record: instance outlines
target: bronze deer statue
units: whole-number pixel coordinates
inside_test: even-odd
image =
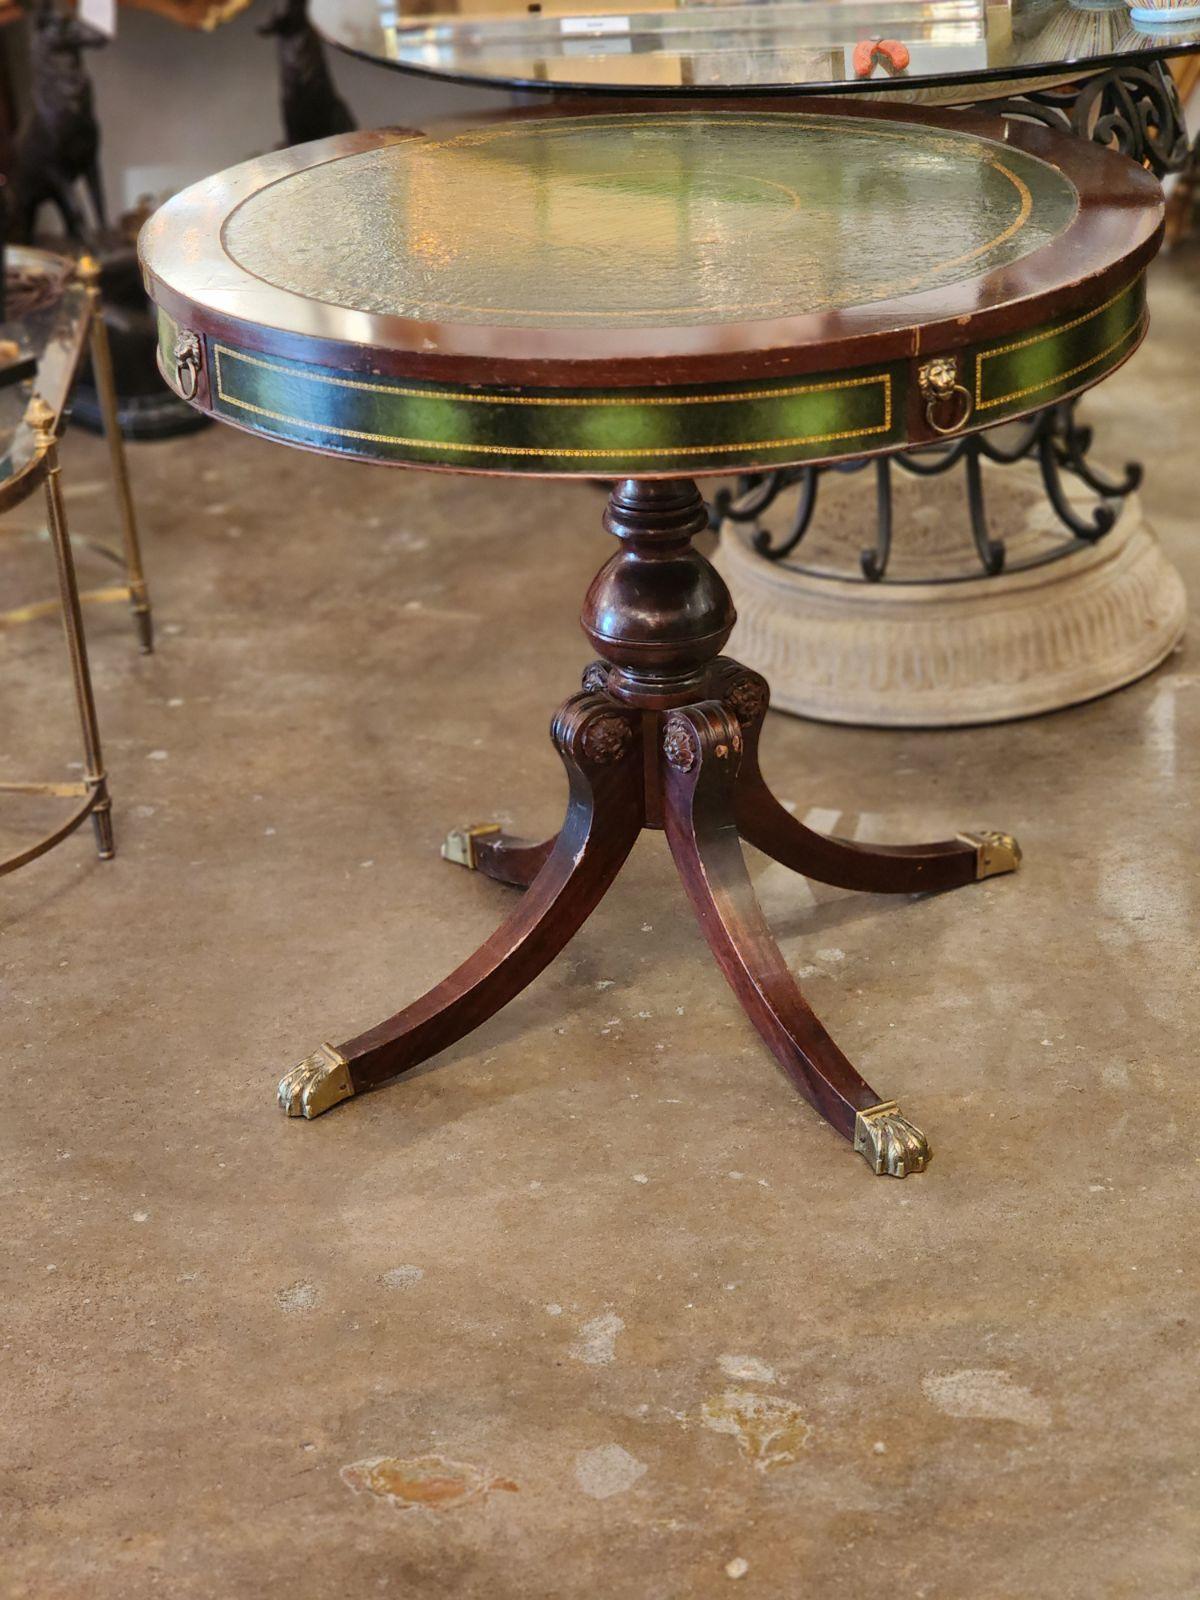
[[[286,144],[291,145],[354,130],[357,123],[336,90],[326,61],[322,42],[307,18],[307,0],[281,0],[271,20],[257,29],[262,36],[273,36],[277,39],[281,84],[281,108]]]
[[[104,45],[104,37],[70,15],[60,14],[51,0],[43,0],[33,15],[30,55],[31,102],[15,138],[11,188],[12,192],[11,231],[17,240],[31,239],[39,209],[49,203],[59,211],[65,232],[73,239],[83,239],[85,223],[75,188],[81,178],[89,194],[97,228],[106,227],[106,214],[99,168],[100,129],[94,113],[92,85],[82,60],[82,51]]]

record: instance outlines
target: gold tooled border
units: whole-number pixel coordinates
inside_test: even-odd
[[[1057,327],[979,354],[976,359],[975,410],[984,410],[1024,398],[1041,390],[1053,387],[1078,375],[1111,355],[1133,336],[1145,330],[1147,311],[1144,306],[1134,323],[1106,348],[1074,367],[1028,386],[988,400],[982,399],[983,371],[985,361],[1029,347],[1074,330],[1102,315],[1123,298],[1134,291],[1143,280],[1139,277],[1097,308]]]
[[[876,435],[891,430],[893,415],[891,375],[886,373],[777,390],[754,390],[732,394],[658,397],[635,396],[624,402],[618,397],[503,396],[477,392],[403,388],[317,374],[248,356],[223,344],[214,344],[217,397],[226,404],[287,425],[360,441],[455,452],[501,455],[597,459],[636,456],[696,456],[781,448]],[[335,424],[292,417],[246,401],[225,391],[220,357],[225,356],[286,376],[371,392],[383,392],[405,397],[483,404],[511,404],[537,406],[691,405],[780,398],[879,384],[884,392],[884,419],[881,425],[773,440],[666,447],[619,447],[600,449],[573,449],[562,447],[511,446],[431,440],[345,428]]]

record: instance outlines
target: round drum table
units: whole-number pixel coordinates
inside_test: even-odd
[[[918,846],[875,847],[812,833],[774,799],[760,775],[756,747],[769,696],[765,679],[720,654],[736,619],[726,585],[691,542],[708,520],[695,476],[896,451],[1019,415],[1093,384],[1135,350],[1146,329],[1142,272],[1162,233],[1158,183],[1121,157],[1032,127],[860,107],[833,114],[788,108],[512,113],[472,123],[347,135],[254,160],[184,191],[148,222],[140,243],[147,289],[160,308],[162,370],[176,392],[215,417],[288,444],[412,468],[615,479],[603,521],[621,544],[586,592],[582,628],[599,656],[552,723],[571,793],[558,838],[532,845],[486,825],[450,835],[444,854],[526,891],[502,928],[446,980],[387,1021],[341,1046],[324,1045],[284,1076],[278,1096],[289,1115],[310,1117],[427,1059],[484,1021],[530,982],[578,929],[614,879],[642,828],[662,829],[713,955],[760,1033],[803,1095],[883,1174],[919,1172],[930,1154],[923,1134],[865,1083],[805,1003],[772,938],[748,879],[738,836],[800,873],[855,890],[906,893],[947,889],[1017,866],[1012,837],[984,832]]]

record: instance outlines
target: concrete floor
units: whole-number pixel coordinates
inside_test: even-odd
[[[438,860],[446,826],[498,812],[533,830],[556,823],[562,780],[543,730],[588,655],[574,620],[584,585],[609,550],[594,489],[383,472],[306,456],[218,429],[132,452],[161,648],[140,660],[118,606],[90,612],[91,648],[116,808],[118,859],[98,864],[84,833],[3,884],[4,1425],[0,1595],[25,1600],[416,1595],[425,1600],[673,1600],[735,1592],[812,1600],[1176,1600],[1200,1593],[1200,1484],[1196,1462],[1196,786],[1200,771],[1200,676],[1187,646],[1149,681],[1088,707],[1025,724],[943,734],[877,734],[771,718],[765,760],[780,795],[861,837],[924,838],[979,824],[1014,828],[1027,851],[1021,875],[919,902],[814,890],[756,857],[755,881],[808,996],[872,1082],[927,1128],[937,1155],[926,1175],[878,1180],[788,1087],[708,961],[659,839],[644,840],[612,895],[562,959],[499,1018],[417,1075],[310,1124],[283,1120],[272,1097],[279,1072],[322,1039],[342,1039],[419,993],[493,928],[511,893]],[[1200,418],[1195,253],[1156,271],[1151,345],[1090,404],[1102,438],[1148,462],[1147,510],[1197,593],[1195,456]],[[4,636],[0,777],[60,777],[76,753],[57,633],[49,621]],[[77,532],[112,530],[100,445],[72,434],[64,458]],[[5,802],[2,847],[30,837],[49,813]],[[5,553],[24,599],[47,552],[24,542]]]

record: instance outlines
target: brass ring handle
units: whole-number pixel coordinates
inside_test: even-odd
[[[968,389],[960,383],[956,383],[948,390],[941,393],[931,393],[927,398],[925,412],[927,424],[932,430],[941,435],[948,435],[956,432],[964,426],[970,418],[973,408],[973,398]],[[949,425],[943,425],[936,420],[935,411],[944,400],[952,400],[957,396],[961,396],[965,403],[961,416]]]
[[[176,378],[181,397],[189,401],[196,397],[198,386],[198,369],[194,361],[188,359],[177,362],[176,367]]]
[[[175,354],[175,373],[177,388],[182,398],[188,401],[194,399],[198,391],[201,359],[199,341],[194,333],[183,333],[177,342]]]

